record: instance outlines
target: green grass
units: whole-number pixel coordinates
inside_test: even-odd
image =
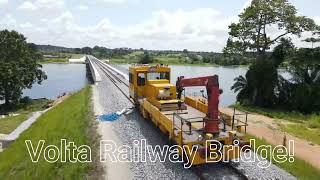
[[[10,133],[20,125],[23,121],[27,120],[31,112],[40,111],[44,109],[44,106],[50,102],[50,100],[44,99],[39,99],[35,100],[30,100],[30,102],[26,103],[20,103],[11,107],[12,108],[8,111],[9,113],[20,114],[16,116],[9,116],[0,119],[0,133],[3,134],[8,134]]]
[[[25,144],[25,140],[31,140],[34,146],[37,144],[39,140],[45,140],[47,145],[55,145],[60,147],[60,140],[66,137],[68,141],[73,141],[77,145],[89,144],[90,140],[88,134],[89,119],[93,117],[92,116],[90,101],[90,87],[87,87],[79,92],[74,94],[59,105],[50,110],[44,114],[12,144],[0,154],[0,179],[86,179],[88,173],[92,167],[92,163],[72,163],[68,162],[64,163],[58,161],[54,163],[49,163],[44,160],[43,155],[40,158],[38,163],[32,163]]]
[[[110,63],[121,64],[133,63],[137,63],[140,62],[136,59],[130,59],[132,60],[121,58],[112,58],[111,60],[110,58]]]
[[[161,55],[152,56],[154,61],[150,64],[166,64],[170,65],[187,66],[203,66],[207,67],[218,66],[220,65],[209,63],[205,63],[199,60],[200,61],[195,61],[193,62],[189,59],[185,57],[180,53],[175,53],[177,54]],[[143,54],[143,51],[135,51],[127,55],[114,58],[111,58],[110,63],[119,64],[138,63],[140,58]],[[229,65],[232,67],[247,67],[250,65]]]
[[[54,54],[59,56],[59,58],[53,58],[45,59],[42,61],[39,62],[42,64],[52,64],[50,63],[58,64],[62,64],[69,63],[69,59],[78,59],[83,57],[84,55],[85,54],[81,54],[65,53],[56,53]]]
[[[311,141],[311,142],[316,144],[320,144],[320,115],[318,114],[313,114],[305,115],[301,113],[297,112],[291,112],[280,110],[276,110],[264,108],[249,106],[243,106],[238,104],[232,106],[237,108],[238,109],[244,111],[254,112],[260,114],[273,118],[278,119],[280,119],[281,128],[286,132],[292,134],[297,137]],[[292,124],[281,124],[281,119],[293,122]]]
[[[79,59],[83,57],[85,55],[83,54],[68,54],[72,56],[70,57],[73,59]]]
[[[314,114],[305,115],[301,113],[292,111],[287,111],[276,109],[272,109],[264,108],[253,106],[244,106],[238,104],[234,105],[231,107],[236,107],[236,109],[252,112],[253,112],[267,116],[272,118],[283,119],[294,122],[311,121],[316,120],[320,120],[320,115]]]
[[[58,63],[64,64],[65,63],[69,63],[68,59],[66,58],[52,58],[50,59],[46,59],[40,62],[41,64],[45,64]]]
[[[180,58],[176,57],[159,56],[158,56],[156,57],[154,57],[155,62],[166,64],[182,64],[184,63],[183,60],[182,62]]]
[[[281,125],[281,128],[285,131],[296,136],[297,137],[308,140],[309,141],[315,144],[316,144],[320,145],[320,128],[307,128],[305,124],[301,123],[297,124],[293,124],[285,125]]]
[[[0,133],[3,134],[9,134],[15,129],[24,121],[29,117],[28,113],[24,113],[16,116],[12,116],[0,119]]]
[[[44,98],[42,99],[36,99],[29,101],[31,102],[25,103],[20,103],[14,106],[13,109],[10,110],[10,112],[17,113],[25,113],[39,111],[43,110],[48,103],[52,102],[52,100],[49,100]]]
[[[296,157],[295,156],[295,161],[292,163],[288,162],[288,161],[281,163],[276,162],[272,160],[272,163],[281,168],[285,170],[295,176],[299,179],[307,179],[305,180],[314,179],[320,179],[320,170],[314,167],[308,163],[303,160]],[[257,138],[253,136],[249,135],[247,135],[247,138],[250,139],[255,139],[256,147],[255,145],[256,148],[262,145],[270,145],[263,139]],[[257,153],[266,157],[270,160],[270,152],[268,149],[267,152],[262,151],[258,152]]]
[[[150,64],[167,64],[171,65],[186,66],[205,66],[207,67],[212,66],[216,66],[215,64],[203,63],[196,63],[192,64],[187,62],[182,62],[178,61],[178,58],[172,57],[155,57],[154,60],[156,60],[152,63]],[[119,64],[138,63],[139,61],[138,59],[134,58],[128,59],[130,58],[112,58],[110,61],[110,63]]]
[[[131,53],[127,56],[132,56],[130,57],[135,56],[139,56],[145,53],[142,51],[135,51]]]

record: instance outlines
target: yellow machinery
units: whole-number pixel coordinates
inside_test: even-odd
[[[147,65],[132,65],[129,69],[129,88],[130,96],[139,108],[143,117],[152,121],[161,131],[169,136],[170,140],[174,142],[181,147],[186,146],[191,150],[186,152],[178,151],[182,156],[187,155],[192,161],[192,165],[196,165],[201,164],[220,161],[227,161],[232,159],[239,158],[241,149],[243,147],[249,148],[248,143],[244,140],[243,135],[240,131],[242,126],[246,126],[247,124],[237,125],[237,129],[231,126],[231,117],[226,115],[222,115],[218,110],[219,89],[218,76],[211,76],[187,79],[182,76],[174,85],[170,83],[170,69],[168,66],[158,65],[153,66]],[[186,86],[206,86],[208,95],[208,99],[205,101],[201,100],[197,97],[181,97],[181,93]]]

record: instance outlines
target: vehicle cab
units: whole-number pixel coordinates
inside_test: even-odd
[[[170,83],[170,73],[171,69],[167,66],[163,65],[149,65],[133,64],[129,69],[129,83],[130,81],[129,90],[130,96],[137,104],[141,100],[145,98],[151,103],[161,109],[161,104],[176,102],[176,86]]]

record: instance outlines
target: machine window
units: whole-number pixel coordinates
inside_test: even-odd
[[[129,73],[129,82],[132,83],[133,83],[133,74],[131,73]]]
[[[145,75],[144,73],[139,73],[138,75],[137,82],[138,86],[144,86],[145,84],[145,78],[146,80]]]
[[[148,73],[147,75],[147,79],[150,80],[165,79],[170,80],[169,72],[163,72],[159,73]]]

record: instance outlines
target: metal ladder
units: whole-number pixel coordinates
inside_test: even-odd
[[[241,131],[241,127],[245,126],[244,127],[245,129],[244,131],[246,135],[247,126],[248,126],[247,120],[248,122],[248,116],[249,112],[245,111],[242,113],[236,113],[236,109],[234,106],[233,110],[232,125],[232,129],[233,131],[235,126],[236,127],[239,132]],[[235,117],[237,116],[245,116],[245,121],[242,121],[238,118]],[[235,125],[235,121],[236,121],[236,125]]]

